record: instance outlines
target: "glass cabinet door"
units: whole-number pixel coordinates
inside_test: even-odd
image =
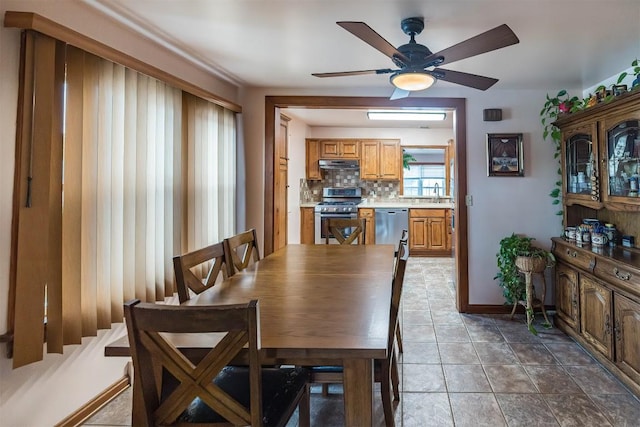
[[[565,150],[565,190],[567,194],[581,194],[591,196],[597,178],[595,169],[596,161],[594,157],[594,146],[592,142],[592,136],[586,133],[576,133],[565,140],[566,147]]]
[[[607,140],[606,152],[608,175],[608,195],[633,198],[637,198],[640,174],[640,120],[634,119],[618,123],[617,125],[607,130],[606,136]]]

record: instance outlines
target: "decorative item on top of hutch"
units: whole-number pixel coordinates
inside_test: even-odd
[[[559,116],[555,123],[561,134],[562,186],[564,225],[568,230],[567,237],[553,237],[552,250],[557,259],[556,276],[556,326],[574,338],[597,359],[636,393],[640,395],[640,283],[640,248],[619,246],[613,233],[613,242],[606,246],[585,240],[571,239],[571,227],[590,222],[603,229],[605,233],[615,225],[619,235],[640,236],[640,198],[638,194],[638,176],[640,172],[640,89],[621,94],[583,110]]]

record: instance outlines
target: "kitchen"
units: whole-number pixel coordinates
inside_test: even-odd
[[[358,209],[352,207],[351,217],[358,214],[367,220],[367,244],[385,242],[387,233],[382,228],[382,215],[397,210],[399,216],[406,215],[407,220],[401,220],[402,228],[409,228],[409,211],[418,215],[411,219],[415,230],[424,232],[419,227],[427,224],[424,213],[430,212],[442,217],[439,221],[446,233],[437,233],[444,241],[436,248],[427,249],[424,239],[409,236],[410,241],[420,246],[412,248],[412,256],[452,256],[450,234],[453,203],[453,112],[449,111],[443,121],[423,123],[417,121],[393,122],[388,121],[380,122],[368,121],[365,110],[347,110],[291,109],[282,110],[291,119],[288,123],[289,174],[288,211],[288,243],[311,243],[316,241],[316,223],[314,209],[320,210],[319,204],[323,199],[323,190],[333,189],[356,188],[358,193],[351,196]],[[412,180],[430,182],[425,189],[408,189],[409,181],[401,183],[402,173],[409,174],[408,169],[402,167],[402,155],[405,151],[412,154],[423,167],[436,168],[436,180]],[[378,178],[368,165],[367,159],[372,159],[372,152],[380,154],[381,175],[387,174]],[[334,155],[336,143],[349,144],[343,156]],[[316,157],[307,157],[309,153],[318,153]],[[421,169],[413,165],[414,173]],[[331,148],[320,148],[316,143]]]

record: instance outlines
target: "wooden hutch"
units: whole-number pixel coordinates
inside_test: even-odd
[[[596,246],[586,243],[579,245],[564,238],[553,238],[553,251],[558,261],[556,269],[556,325],[579,342],[597,359],[640,397],[640,254],[638,239],[633,247],[623,247],[618,240],[616,246]],[[562,116],[554,123],[562,131],[562,173],[564,226],[578,226],[586,218],[595,218],[602,222],[615,224],[619,234],[631,235],[640,240],[640,199],[635,181],[640,173],[640,89],[618,96],[610,102],[600,104],[583,111]]]

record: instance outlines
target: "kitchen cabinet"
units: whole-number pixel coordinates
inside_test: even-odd
[[[365,219],[365,244],[375,244],[375,236],[376,232],[375,227],[375,209],[371,208],[358,208],[358,217]]]
[[[613,343],[612,334],[613,323],[612,314],[612,291],[595,279],[585,275],[581,275],[579,284],[580,288],[580,321],[582,337],[594,348],[608,358],[612,357],[612,347]]]
[[[640,250],[620,247],[594,247],[586,244],[580,246],[563,238],[555,237],[552,241],[552,250],[558,262],[556,266],[556,326],[575,339],[603,365],[637,394],[640,390],[640,316]]]
[[[319,167],[320,151],[320,144],[318,140],[314,139],[306,139],[305,156],[305,164],[306,180],[321,180],[322,176],[321,171]]]
[[[599,218],[598,211],[617,212],[627,218],[631,215],[637,215],[640,211],[640,200],[638,189],[638,181],[640,177],[640,91],[636,90],[616,97],[611,102],[603,103],[579,112],[562,115],[554,124],[560,129],[562,137],[562,175],[564,214],[565,225],[577,225],[587,212]],[[635,228],[626,230],[627,234],[638,235],[640,221],[635,221]],[[591,212],[582,209],[589,208]]]
[[[360,176],[362,180],[400,180],[402,164],[400,142],[399,140],[363,140],[361,143],[361,153]]]
[[[358,159],[360,156],[360,140],[348,139],[344,140],[338,139],[325,139],[319,140],[320,150],[320,158],[325,159]]]
[[[315,244],[315,215],[313,207],[300,207],[300,244]]]
[[[451,256],[451,246],[447,247],[447,230],[446,213],[447,209],[427,209],[415,208],[409,210],[409,251],[411,255],[446,256]]]
[[[619,368],[637,383],[640,383],[640,302],[636,302],[622,295],[615,295],[614,300],[614,310],[616,315],[614,328],[615,332],[615,342],[616,364]]]
[[[568,265],[559,262],[556,266],[555,297],[556,295],[556,317],[565,323],[575,331],[579,331],[580,322],[579,307],[579,283],[578,281],[579,273],[576,269],[572,268]]]

